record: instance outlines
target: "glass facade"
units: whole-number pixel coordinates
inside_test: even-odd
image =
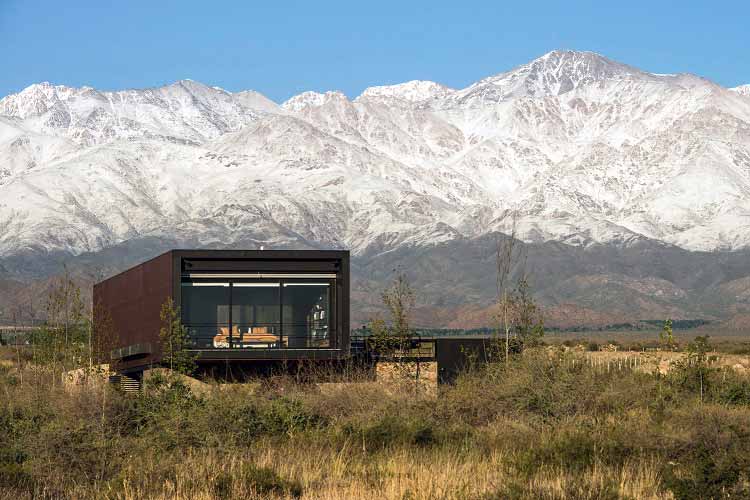
[[[181,300],[181,312],[183,325],[187,327],[188,333],[196,347],[213,347],[216,343],[220,344],[224,343],[223,337],[227,338],[227,343],[230,324],[229,311],[231,283],[203,282],[183,282],[181,288],[182,295]]]
[[[283,287],[283,312],[282,317],[283,331],[288,338],[290,347],[329,347],[329,342],[330,288],[328,283],[304,283],[284,282]]]
[[[181,289],[181,299],[182,321],[195,347],[205,349],[271,349],[330,348],[335,324],[331,317],[334,298],[335,280],[311,280],[299,278],[268,280],[238,278],[224,281],[183,278]]]

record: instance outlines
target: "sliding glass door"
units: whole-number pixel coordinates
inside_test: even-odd
[[[280,309],[280,282],[259,282],[233,282],[232,287],[232,326],[233,340],[232,347],[239,348],[272,348],[285,346],[281,336]]]

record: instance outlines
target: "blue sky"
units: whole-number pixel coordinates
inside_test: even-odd
[[[0,97],[42,80],[74,86],[89,85],[105,90],[157,86],[187,77],[232,91],[254,89],[279,102],[304,90],[340,90],[353,97],[369,86],[418,79],[434,80],[455,87],[463,87],[488,75],[499,73],[555,49],[591,50],[646,70],[661,73],[692,72],[729,87],[750,82],[750,2],[667,1],[501,2],[379,0],[366,2],[214,1],[129,0],[122,2],[90,1],[0,0]]]

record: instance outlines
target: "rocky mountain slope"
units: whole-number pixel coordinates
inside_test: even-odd
[[[43,278],[60,262],[128,247],[133,255],[148,256],[165,242],[178,246],[329,247],[350,248],[361,266],[362,283],[369,282],[367,264],[403,254],[415,256],[445,248],[459,248],[510,228],[511,214],[517,213],[519,237],[541,248],[569,247],[572,253],[605,248],[614,256],[631,248],[662,248],[677,252],[743,253],[750,245],[750,96],[745,85],[731,90],[694,75],[657,75],[587,52],[554,51],[522,66],[456,90],[425,80],[369,88],[353,100],[339,92],[306,92],[278,105],[255,91],[233,93],[187,80],[160,88],[109,92],[40,83],[0,100],[0,262],[14,279]],[[544,299],[559,304],[580,296],[578,285],[562,286]],[[684,291],[681,314],[697,314],[695,291]],[[597,286],[611,285],[595,277],[611,274],[608,265],[586,273]],[[474,283],[477,293],[463,299],[487,302],[492,290]],[[667,275],[656,287],[663,293],[681,294]],[[424,306],[447,300],[457,307],[462,300],[441,299],[427,292]],[[731,269],[726,280],[744,278],[744,270]],[[629,311],[650,309],[636,304]],[[616,279],[626,283],[627,271]]]

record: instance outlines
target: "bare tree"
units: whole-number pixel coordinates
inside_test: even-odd
[[[382,293],[382,299],[392,318],[392,326],[394,334],[400,338],[407,339],[411,337],[413,332],[410,326],[410,316],[415,303],[415,294],[405,275],[400,273],[391,286]]]
[[[81,295],[81,290],[73,281],[67,270],[65,274],[58,279],[53,285],[48,298],[47,309],[47,323],[53,328],[60,337],[59,341],[66,347],[70,345],[76,332],[76,328],[82,324],[85,318],[85,307]]]
[[[411,325],[411,316],[415,303],[415,293],[404,273],[399,273],[390,286],[382,292],[381,298],[390,316],[390,325],[381,319],[371,320],[370,325],[372,333],[371,344],[378,353],[399,357],[400,361],[399,366],[406,372],[411,372],[412,366],[404,361],[411,350],[415,332]],[[420,374],[419,353],[417,356],[415,377],[418,384]]]
[[[542,316],[531,291],[530,278],[527,268],[527,257],[516,236],[518,212],[511,212],[511,225],[509,233],[503,238],[498,237],[496,244],[496,266],[497,306],[496,317],[498,333],[504,335],[504,351],[505,361],[509,359],[511,348],[511,334],[522,344],[536,345],[544,334],[544,325]],[[518,278],[514,279],[515,274]]]
[[[376,319],[371,322],[374,346],[381,352],[393,353],[397,350],[403,350],[413,337],[413,331],[410,325],[410,317],[415,301],[414,292],[404,274],[400,272],[392,284],[381,293],[381,299],[390,316],[390,325],[381,319]]]
[[[34,342],[34,355],[38,362],[49,363],[53,370],[60,366],[63,370],[72,365],[80,365],[86,355],[89,330],[88,324],[90,320],[81,296],[81,290],[74,282],[66,269],[65,274],[54,280],[48,294],[46,308],[46,320],[41,327],[36,329],[33,334]]]
[[[496,267],[497,307],[496,318],[498,325],[498,332],[504,333],[505,344],[504,348],[506,361],[508,360],[510,349],[510,335],[513,328],[513,313],[514,305],[511,274],[520,257],[516,242],[517,212],[512,212],[511,217],[511,226],[510,233],[504,238],[498,237],[496,243]]]

